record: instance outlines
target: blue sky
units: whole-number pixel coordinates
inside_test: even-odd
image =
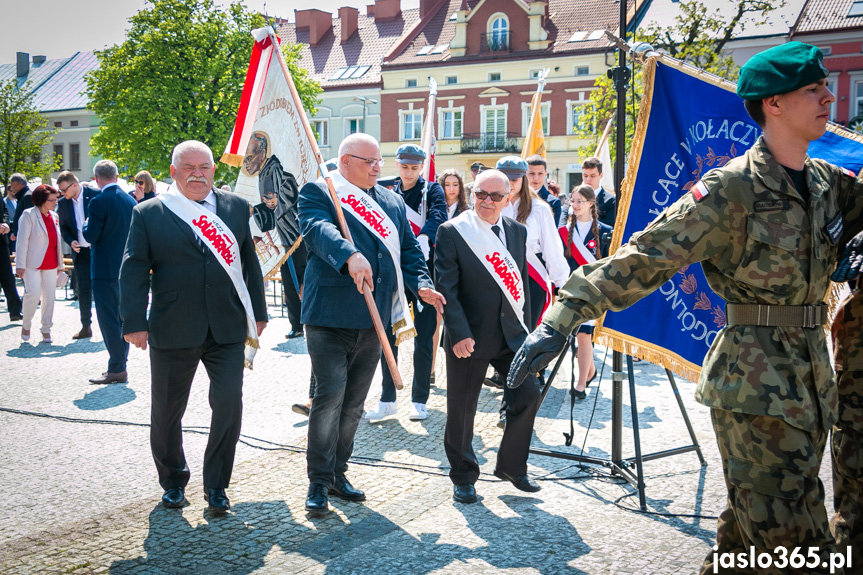
[[[19,51],[37,55],[44,55],[51,59],[69,56],[78,51],[86,51],[103,48],[123,41],[129,17],[145,6],[144,0],[19,0],[14,2],[6,2],[3,8],[4,20],[3,32],[0,36],[0,63],[15,63],[15,54]],[[270,15],[294,20],[294,9],[308,8],[310,3],[306,0],[267,0],[266,5]],[[356,6],[364,13],[366,4],[371,4],[374,0],[315,0],[314,7],[334,13],[342,6]],[[266,0],[246,0],[245,5],[262,11]],[[419,0],[402,0],[402,9],[419,7]],[[223,0],[216,0],[221,4],[228,4]]]

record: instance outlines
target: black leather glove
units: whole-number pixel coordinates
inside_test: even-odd
[[[844,249],[838,261],[836,269],[830,277],[835,282],[844,282],[853,280],[859,277],[863,274],[863,232],[860,232],[850,240]]]
[[[512,389],[518,387],[529,374],[534,374],[545,369],[550,362],[561,353],[567,342],[568,337],[541,323],[526,339],[515,355],[511,365],[507,380],[507,386]]]

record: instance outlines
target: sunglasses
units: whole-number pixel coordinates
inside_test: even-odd
[[[478,200],[482,201],[491,196],[492,202],[498,203],[502,201],[509,194],[490,193],[475,189],[474,192],[475,195]]]
[[[140,185],[145,185],[145,181],[141,180],[135,180],[135,184]]]

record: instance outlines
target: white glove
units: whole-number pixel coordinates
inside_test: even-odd
[[[427,235],[423,234],[417,237],[417,239],[420,247],[422,251],[424,257],[424,261],[428,261],[430,254],[430,250],[429,239]]]

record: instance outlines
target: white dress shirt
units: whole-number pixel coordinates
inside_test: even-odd
[[[564,256],[563,246],[554,219],[553,213],[549,205],[541,199],[534,197],[531,212],[524,224],[527,228],[527,252],[541,255],[550,278],[551,282],[558,286],[562,286],[570,276],[569,266]],[[503,209],[502,215],[516,219],[520,199],[516,199]]]
[[[80,247],[89,248],[90,244],[84,238],[82,230],[85,220],[83,204],[84,199],[83,194],[84,192],[82,184],[79,184],[80,190],[77,197],[72,200],[74,213],[76,222],[77,238]]]

